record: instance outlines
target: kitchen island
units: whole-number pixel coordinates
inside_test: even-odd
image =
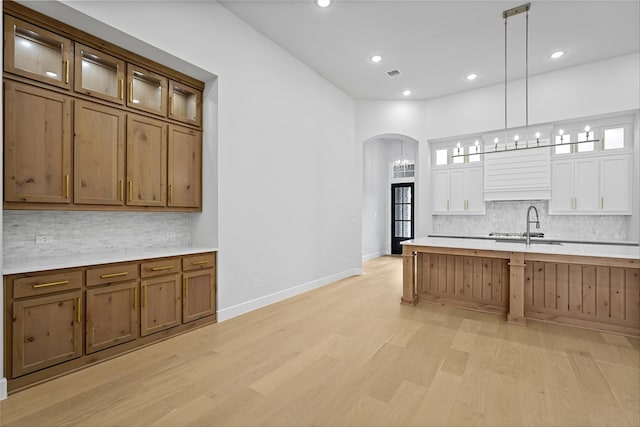
[[[640,247],[631,245],[570,243],[541,239],[532,241],[530,247],[518,240],[427,237],[403,242],[403,304],[413,304],[422,301],[506,315],[509,323],[525,325],[528,318],[632,335],[640,337]]]

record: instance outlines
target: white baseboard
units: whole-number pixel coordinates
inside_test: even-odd
[[[325,277],[270,294],[226,308],[217,311],[217,320],[221,322],[249,312],[306,292],[355,275],[363,275],[363,268],[354,268],[349,270]]]
[[[384,255],[384,252],[380,251],[379,252],[371,253],[372,254],[363,255],[362,260],[362,262],[365,262],[379,257]]]
[[[8,397],[7,384],[7,379],[5,378],[1,378],[0,381],[0,400],[3,400],[7,398]]]

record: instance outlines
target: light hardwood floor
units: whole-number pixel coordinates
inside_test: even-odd
[[[365,275],[350,278],[236,318],[174,338],[12,395],[0,404],[0,425],[158,426],[347,425],[407,426],[438,425],[576,425],[640,425],[640,343],[639,339],[531,321],[527,327],[509,325],[500,317],[423,303],[416,306],[400,306],[402,259],[384,257],[365,263]]]

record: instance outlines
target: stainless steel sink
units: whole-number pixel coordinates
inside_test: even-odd
[[[500,243],[526,243],[526,239],[522,238],[499,238],[494,240],[497,242]],[[541,240],[531,240],[530,244],[532,245],[536,245],[540,244],[545,245],[562,245],[562,243],[557,241]]]

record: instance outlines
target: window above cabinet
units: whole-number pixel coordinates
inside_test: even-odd
[[[555,125],[552,135],[554,144],[553,155],[556,156],[596,153],[626,151],[630,151],[632,147],[632,132],[633,116],[592,120],[595,122],[583,127],[585,121],[579,124],[573,123]]]
[[[451,165],[458,165],[462,166],[469,163],[482,164],[482,154],[483,144],[481,138],[468,137],[460,139],[432,142],[432,154],[435,167],[443,167]]]

